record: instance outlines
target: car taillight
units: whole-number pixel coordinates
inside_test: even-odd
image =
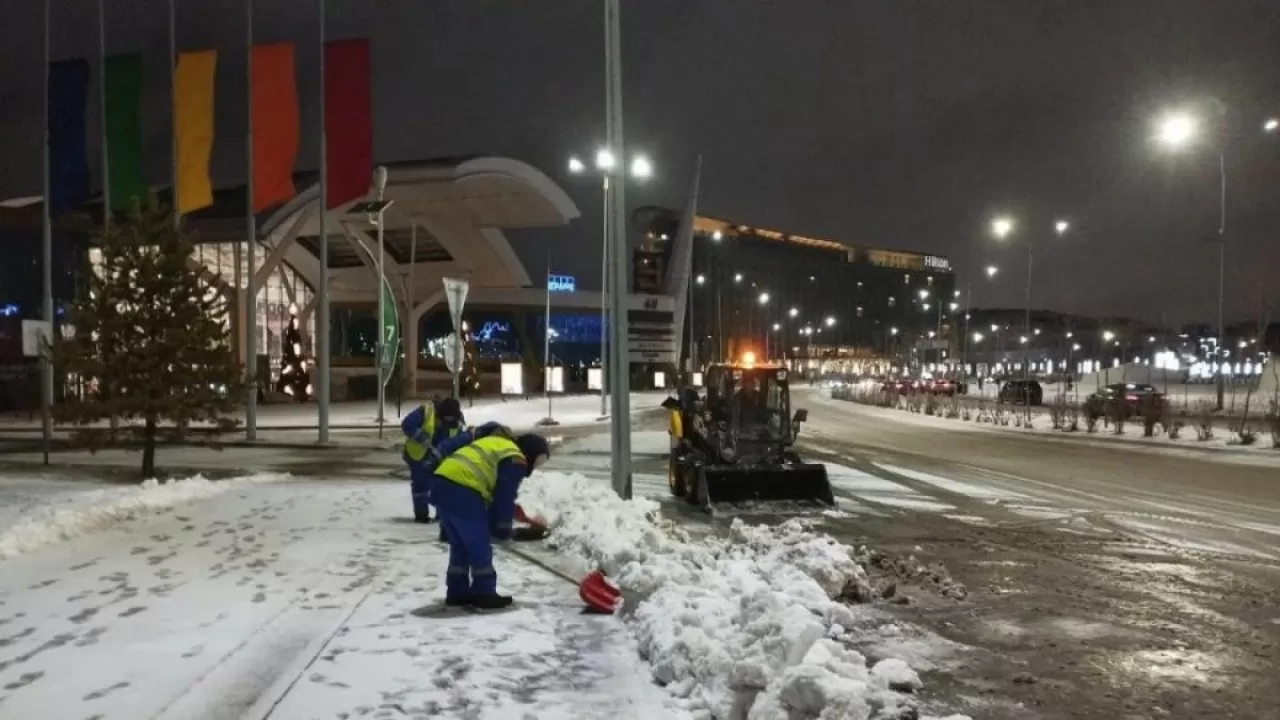
[[[1139,400],[1139,396],[1135,395],[1127,395],[1126,398],[1129,401],[1131,401],[1135,402]]]

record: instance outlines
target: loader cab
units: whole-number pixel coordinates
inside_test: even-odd
[[[705,417],[709,425],[720,428],[741,439],[790,445],[795,441],[799,423],[805,420],[807,413],[801,409],[792,417],[789,390],[789,369],[779,365],[716,364],[709,367],[706,373]]]

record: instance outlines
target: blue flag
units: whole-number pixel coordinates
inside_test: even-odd
[[[90,174],[87,155],[86,131],[87,95],[90,71],[88,62],[81,57],[51,63],[49,70],[49,118],[48,122],[50,175],[50,213],[55,216],[82,204],[89,196]]]

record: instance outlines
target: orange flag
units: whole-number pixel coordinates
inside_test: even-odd
[[[293,173],[299,148],[299,108],[295,77],[294,45],[289,42],[255,46],[252,52],[251,87],[253,105],[252,122],[253,153],[254,213],[282,203],[294,197]]]
[[[217,52],[212,50],[181,53],[178,57],[174,78],[174,105],[177,152],[176,204],[178,213],[184,214],[213,205],[213,191],[210,173],[210,161],[214,140],[214,90]]]

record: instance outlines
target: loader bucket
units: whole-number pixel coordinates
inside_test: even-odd
[[[770,468],[707,467],[703,470],[707,505],[718,503],[736,503],[756,501],[812,501],[834,507],[835,501],[825,466],[820,464],[801,464]]]

